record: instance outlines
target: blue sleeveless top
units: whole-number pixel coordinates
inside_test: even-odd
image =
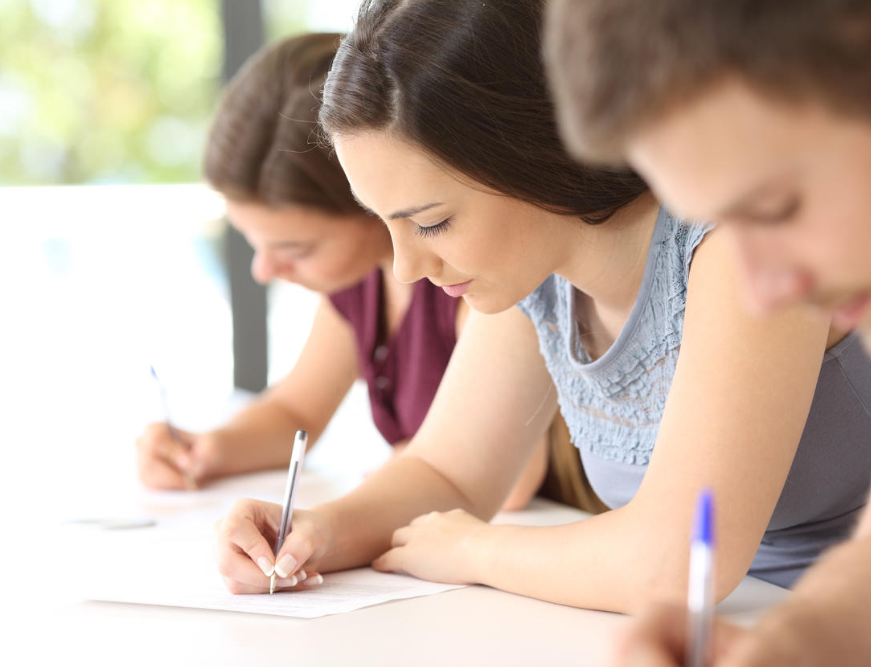
[[[694,250],[713,226],[687,225],[661,208],[651,241],[641,287],[627,322],[611,347],[599,358],[592,361],[581,343],[576,289],[566,280],[553,274],[518,306],[534,323],[542,352],[557,391],[560,407],[574,444],[579,448],[586,475],[601,500],[612,509],[626,505],[637,492],[651,456],[680,351],[689,272]],[[847,537],[866,500],[871,480],[871,361],[864,354],[856,334],[847,337],[825,354],[816,392],[805,430],[780,498],[749,573],[781,586],[789,586],[817,558],[822,550]]]

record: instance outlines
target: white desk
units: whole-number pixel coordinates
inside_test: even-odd
[[[62,537],[45,536],[46,518],[144,512],[167,524],[182,513],[194,511],[203,517],[205,531],[239,497],[250,496],[278,500],[284,485],[283,471],[227,480],[194,495],[145,493],[135,480],[131,441],[138,429],[73,429],[61,421],[52,437],[43,434],[20,470],[45,470],[43,477],[21,478],[11,487],[27,512],[11,503],[6,508],[12,518],[25,518],[23,546],[6,542],[4,567],[9,577],[3,589],[4,610],[16,610],[3,645],[4,665],[141,665],[150,667],[248,665],[434,666],[497,665],[603,665],[614,633],[627,619],[618,615],[569,608],[478,586],[363,609],[351,613],[309,620],[192,609],[87,601],[61,593],[76,575]],[[339,494],[360,479],[360,460],[371,462],[386,453],[366,421],[365,401],[359,401],[351,418],[337,419],[310,458],[301,507]],[[720,609],[739,622],[750,623],[759,612],[786,596],[785,590],[748,578]],[[533,524],[565,523],[582,515],[573,509],[537,501],[531,510],[498,519]],[[358,464],[336,468],[349,460],[348,447]],[[32,489],[51,488],[44,498]],[[341,479],[332,473],[343,469]]]
[[[627,620],[619,615],[574,609],[476,586],[421,598],[388,603],[346,614],[308,620],[178,608],[61,599],[50,605],[42,619],[43,637],[32,648],[39,657],[33,664],[75,657],[91,665],[272,665],[293,663],[303,665],[524,665],[602,665],[614,633]],[[165,523],[180,512],[191,511],[217,518],[235,498],[246,494],[272,499],[280,496],[284,474],[278,471],[226,481],[196,496],[138,493],[142,509]],[[722,607],[738,621],[751,622],[758,612],[782,598],[786,591],[749,578]],[[538,525],[568,522],[584,515],[576,510],[537,500],[529,511],[501,516],[497,519]],[[340,492],[346,483],[335,483],[316,473],[308,473],[300,499],[307,506]]]

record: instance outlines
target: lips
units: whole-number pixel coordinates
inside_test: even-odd
[[[863,316],[866,312],[871,304],[871,292],[866,292],[835,308],[833,313],[832,322],[835,327],[841,330],[848,331],[854,329],[863,320]]]
[[[461,297],[467,292],[468,288],[472,281],[470,280],[465,282],[452,285],[442,286],[442,288],[445,292],[447,294],[452,297],[457,298]]]

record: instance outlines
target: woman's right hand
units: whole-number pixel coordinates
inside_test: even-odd
[[[323,582],[322,576],[317,573],[318,562],[329,549],[332,539],[328,523],[317,511],[294,510],[291,529],[276,559],[273,555],[272,548],[276,537],[282,509],[280,505],[257,500],[245,499],[235,502],[229,513],[216,523],[216,556],[219,570],[229,591],[234,594],[255,594],[268,592],[272,570],[278,575],[277,590],[294,590],[310,588]]]
[[[222,452],[225,448],[217,431],[197,434],[170,427],[165,423],[151,423],[136,442],[139,477],[147,487],[162,489],[192,489],[206,480],[220,475]]]

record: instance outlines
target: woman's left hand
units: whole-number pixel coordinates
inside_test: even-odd
[[[402,571],[421,579],[452,584],[471,584],[478,583],[475,564],[479,562],[481,553],[473,543],[485,531],[491,528],[487,523],[476,518],[463,510],[458,509],[447,512],[433,512],[417,517],[410,524],[395,531],[391,543],[392,548],[373,562],[371,567],[380,571]]]

